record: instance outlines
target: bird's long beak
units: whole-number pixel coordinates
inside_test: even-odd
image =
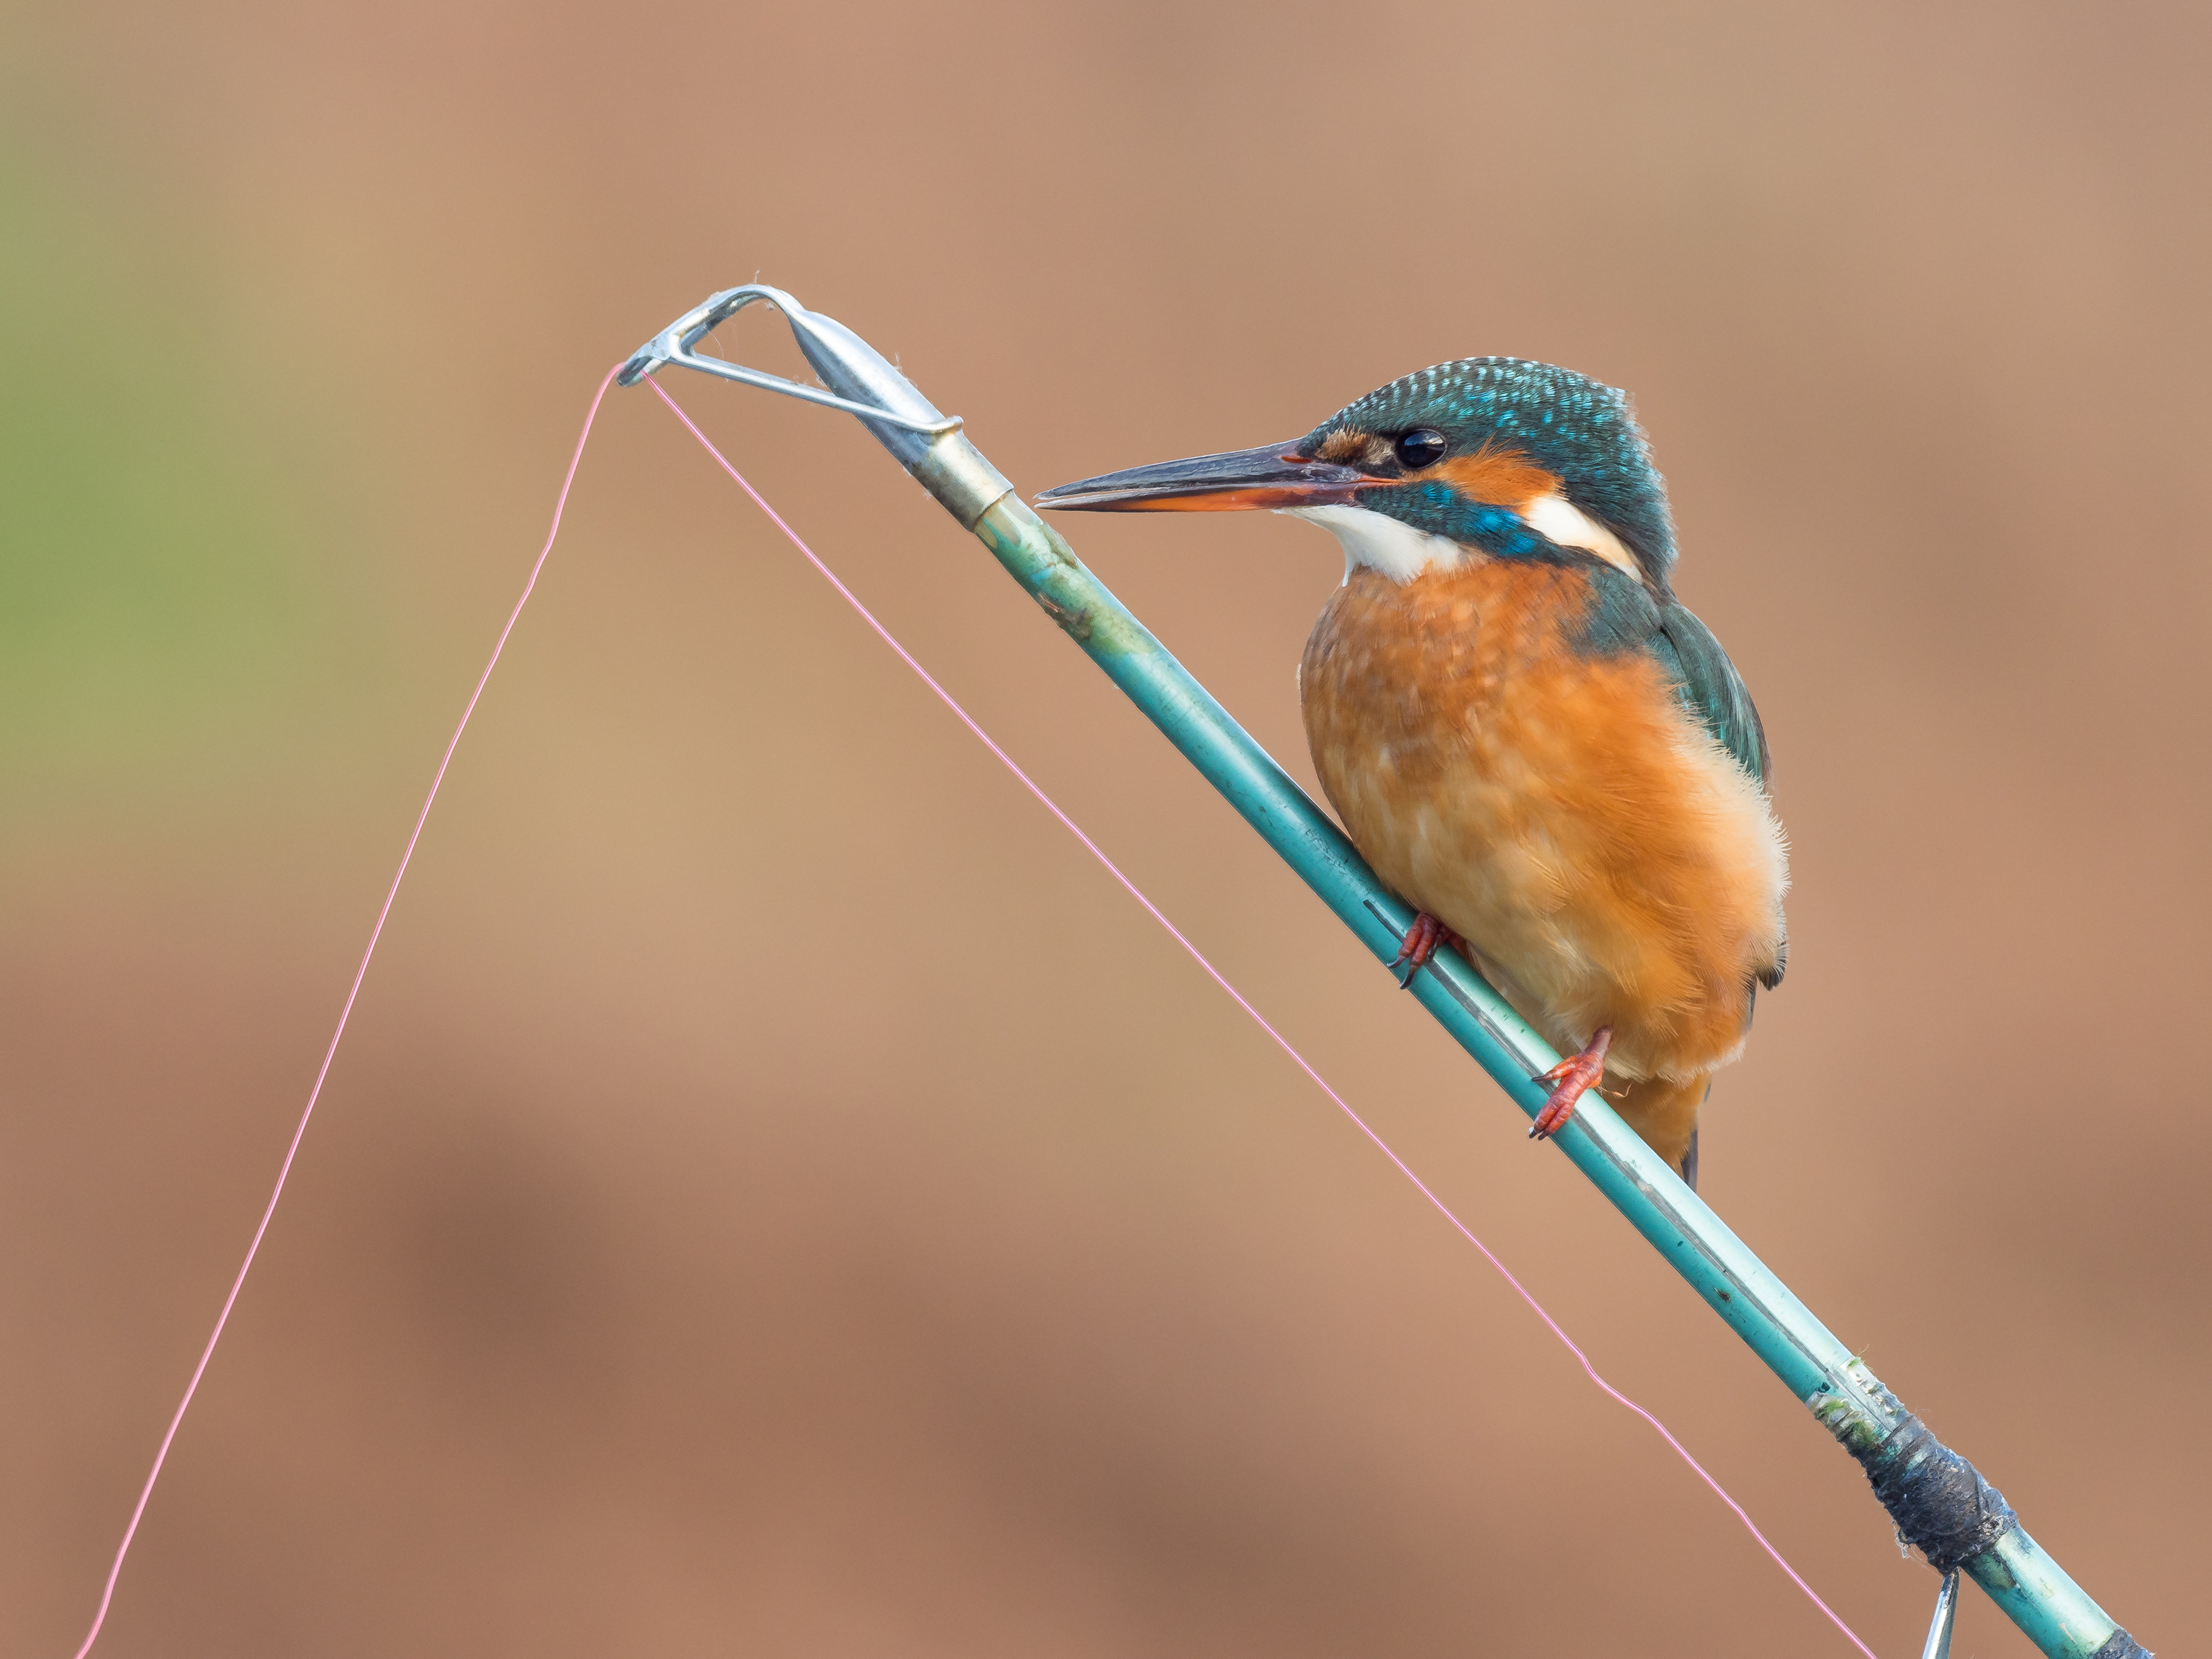
[[[1113,472],[1048,489],[1035,499],[1040,507],[1098,511],[1227,511],[1322,506],[1352,501],[1353,489],[1377,482],[1349,466],[1299,457],[1294,440],[1248,450],[1180,459]]]

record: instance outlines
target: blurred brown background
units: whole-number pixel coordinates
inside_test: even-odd
[[[0,1649],[65,1655],[245,1243],[433,761],[534,550],[591,387],[610,362],[710,291],[756,273],[860,329],[1030,490],[1110,466],[1263,441],[1411,368],[1473,352],[1560,361],[1634,390],[1674,488],[1683,586],[1759,696],[1796,848],[1792,974],[1715,1096],[1705,1138],[1706,1190],[1838,1334],[1974,1458],[2058,1559],[2148,1644],[2189,1651],[2203,1626],[2208,248],[2201,7],[665,7],[649,14],[507,4],[18,9],[0,34]],[[101,1649],[125,1656],[1838,1654],[1847,1650],[1660,1444],[1581,1377],[1491,1273],[933,703],[642,392],[611,394],[562,544],[453,771],[283,1210],[152,1506]],[[1885,1655],[1917,1651],[1932,1574],[1901,1561],[1858,1471],[966,538],[844,418],[694,380],[681,396],[885,619],[1532,1284],[1617,1382],[1661,1413]],[[1291,671],[1339,556],[1325,537],[1267,517],[1080,521],[1078,547],[1224,702],[1305,777]],[[2029,1650],[1978,1594],[1964,1610],[1962,1655]],[[735,343],[788,361],[771,317]]]

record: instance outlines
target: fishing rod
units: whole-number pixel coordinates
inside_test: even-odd
[[[1379,961],[1395,964],[1413,918],[1307,794],[1079,559],[965,434],[961,420],[945,416],[854,331],[773,288],[754,283],[720,292],[672,323],[628,359],[615,378],[627,386],[676,365],[854,415],[1168,738]],[[1899,1535],[1943,1576],[1923,1659],[1948,1655],[1959,1575],[1972,1578],[2050,1659],[2151,1659],[2151,1656],[2062,1570],[1972,1463],[1937,1439],[1592,1090],[1553,1139],[1568,1158],[1861,1465]],[[1411,977],[1413,995],[1528,1115],[1542,1110],[1548,1091],[1540,1079],[1560,1057],[1458,956],[1440,950]],[[707,335],[755,302],[781,313],[823,386],[811,386],[697,351]]]

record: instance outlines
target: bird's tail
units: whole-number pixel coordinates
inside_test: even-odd
[[[1698,1114],[1711,1086],[1708,1074],[1682,1084],[1654,1078],[1627,1085],[1623,1091],[1608,1084],[1601,1091],[1622,1118],[1650,1146],[1673,1166],[1694,1191],[1698,1184]]]

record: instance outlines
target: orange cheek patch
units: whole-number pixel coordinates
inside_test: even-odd
[[[1438,477],[1449,482],[1462,495],[1472,500],[1518,509],[1536,498],[1559,490],[1560,480],[1516,450],[1486,447],[1474,454],[1451,459],[1411,477],[1422,480]]]

